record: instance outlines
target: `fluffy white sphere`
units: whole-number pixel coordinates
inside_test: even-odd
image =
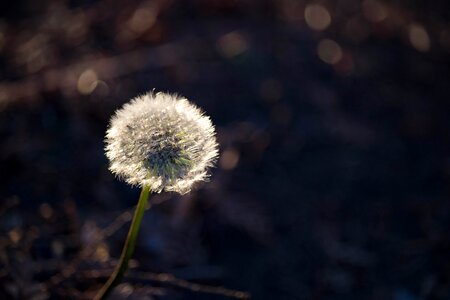
[[[106,155],[110,161],[110,170],[120,178],[133,185],[144,186],[149,186],[153,192],[174,191],[183,194],[189,192],[194,183],[207,179],[207,169],[213,166],[218,156],[218,145],[216,140],[214,127],[209,117],[204,115],[201,110],[186,99],[178,96],[165,93],[150,93],[135,98],[118,110],[111,119],[106,135]]]

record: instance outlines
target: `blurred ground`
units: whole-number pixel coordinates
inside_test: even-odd
[[[89,299],[106,279],[119,254],[127,230],[130,211],[140,192],[112,178],[103,151],[103,138],[110,115],[131,98],[150,89],[180,93],[204,109],[217,126],[222,156],[210,182],[186,196],[164,194],[153,197],[156,204],[145,216],[131,274],[115,294],[116,299],[222,299],[241,295],[194,286],[156,274],[169,273],[185,281],[251,292],[253,299],[450,299],[450,153],[450,69],[450,5],[448,1],[381,1],[377,0],[271,1],[200,0],[192,1],[31,1],[1,2],[0,8],[0,299]]]

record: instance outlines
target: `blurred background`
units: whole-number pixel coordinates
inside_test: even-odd
[[[178,92],[204,109],[216,125],[222,154],[209,182],[186,196],[166,193],[152,197],[155,206],[146,213],[129,275],[112,297],[116,299],[215,299],[246,298],[244,293],[208,288],[216,285],[250,293],[254,299],[390,299],[395,300],[450,299],[450,117],[450,2],[445,0],[317,0],[235,0],[147,1],[121,0],[89,1],[28,0],[0,2],[0,299],[90,299],[112,271],[122,246],[139,190],[115,179],[108,169],[103,140],[110,116],[124,103],[148,90]]]

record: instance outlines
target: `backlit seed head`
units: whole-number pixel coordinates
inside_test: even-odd
[[[218,145],[216,140],[214,127],[209,117],[205,116],[200,109],[182,97],[165,93],[149,93],[135,98],[118,110],[112,118],[106,134],[106,155],[110,161],[110,170],[120,178],[133,185],[149,186],[153,192],[173,191],[183,194],[190,191],[194,183],[205,180],[208,176],[207,169],[213,166],[218,156]]]

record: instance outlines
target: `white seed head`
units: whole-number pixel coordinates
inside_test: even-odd
[[[153,192],[174,191],[183,194],[190,191],[194,183],[205,180],[208,176],[207,169],[213,166],[218,156],[218,145],[216,140],[214,127],[209,117],[203,114],[201,110],[186,99],[178,96],[160,92],[155,94],[151,92],[135,98],[118,110],[111,119],[109,128],[106,133],[106,155],[110,161],[110,170],[120,178],[133,185],[141,186],[149,186]]]

